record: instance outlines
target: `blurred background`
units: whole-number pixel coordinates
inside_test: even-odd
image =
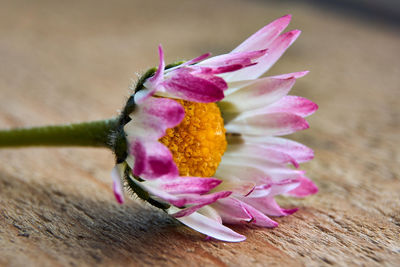
[[[223,0],[181,1],[177,0],[53,1],[1,1],[0,7],[0,128],[100,119],[115,116],[130,93],[129,88],[141,73],[158,64],[157,45],[163,44],[167,62],[192,58],[209,51],[216,55],[230,51],[253,33],[271,21],[286,14],[293,14],[293,19],[287,30],[302,29],[302,35],[270,71],[268,75],[310,70],[310,74],[298,80],[291,94],[304,96],[319,104],[320,110],[309,119],[311,128],[290,137],[315,149],[316,159],[303,167],[320,188],[320,194],[303,200],[283,200],[287,206],[301,206],[300,211],[291,217],[278,219],[282,226],[272,230],[237,230],[249,237],[248,241],[237,246],[205,243],[196,233],[180,228],[166,216],[133,200],[121,208],[114,203],[109,176],[114,157],[107,151],[97,149],[29,149],[0,151],[0,210],[4,211],[0,221],[0,264],[21,264],[26,261],[40,265],[54,262],[69,265],[109,263],[130,263],[135,256],[151,264],[171,261],[171,256],[186,250],[181,259],[212,264],[236,262],[242,265],[266,262],[321,265],[336,262],[340,264],[399,263],[399,238],[400,213],[399,209],[400,139],[400,0]],[[241,252],[236,255],[227,253],[226,248]]]

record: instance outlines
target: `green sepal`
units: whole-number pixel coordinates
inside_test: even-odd
[[[126,166],[124,173],[124,177],[128,187],[134,193],[141,199],[158,208],[165,210],[171,207],[168,203],[161,202],[151,197],[149,193],[145,190],[137,183],[132,179],[136,179],[138,182],[145,181],[139,177],[135,176],[132,177],[131,173],[132,171],[129,166]]]

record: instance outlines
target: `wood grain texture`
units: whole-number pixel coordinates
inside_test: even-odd
[[[318,103],[321,109],[309,119],[312,128],[291,137],[315,149],[316,159],[303,166],[320,188],[320,194],[304,199],[279,199],[285,207],[299,206],[300,210],[292,216],[277,219],[281,226],[272,230],[238,225],[234,229],[248,237],[247,241],[236,244],[204,240],[203,236],[181,225],[160,211],[134,199],[121,206],[113,199],[109,174],[113,164],[113,156],[107,150],[75,148],[36,148],[0,151],[0,266],[106,266],[111,264],[129,266],[153,265],[226,266],[312,266],[335,265],[400,266],[400,150],[400,93],[399,32],[394,25],[380,24],[316,7],[280,1],[175,1],[76,1],[2,1],[0,12],[0,128],[102,119],[116,115],[129,93],[127,89],[136,78],[135,73],[157,64],[156,46],[162,42],[168,61],[194,57],[209,50],[215,54],[228,51],[253,32],[271,20],[287,13],[295,15],[290,28],[303,29],[303,35],[272,70],[273,74],[309,69],[311,73],[297,82],[292,94],[302,95]]]

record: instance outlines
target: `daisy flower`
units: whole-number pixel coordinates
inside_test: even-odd
[[[287,95],[297,79],[307,74],[305,71],[260,78],[300,35],[299,29],[282,33],[292,18],[288,15],[274,21],[251,36],[230,53],[209,58],[207,54],[183,63],[165,66],[163,48],[159,46],[159,68],[148,71],[140,80],[121,117],[123,135],[126,139],[127,149],[112,172],[115,196],[119,202],[123,202],[123,182],[141,198],[158,207],[162,208],[184,224],[210,237],[224,241],[237,242],[246,238],[224,225],[249,223],[263,227],[275,227],[279,225],[268,216],[284,216],[294,213],[296,209],[282,209],[274,199],[279,195],[302,197],[316,193],[318,189],[299,167],[299,163],[313,159],[313,151],[302,144],[277,136],[287,135],[309,127],[305,117],[313,113],[317,108],[316,104],[302,97]]]

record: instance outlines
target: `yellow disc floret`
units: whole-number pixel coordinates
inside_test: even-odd
[[[224,153],[226,149],[227,144],[223,119],[219,107],[214,103],[199,103],[182,100],[176,100],[185,108],[185,117],[179,125],[172,129],[168,129],[165,136],[159,141],[167,146],[172,153],[174,161],[177,165],[181,176],[210,177],[214,175]]]

